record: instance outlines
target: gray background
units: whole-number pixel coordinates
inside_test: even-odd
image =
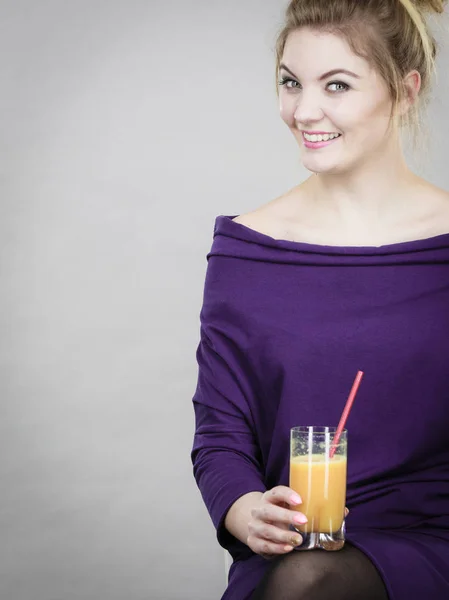
[[[215,215],[243,213],[281,194],[304,178],[295,141],[278,115],[274,81],[274,41],[285,3],[274,0],[179,1],[95,0],[84,1],[2,0],[0,4],[0,184],[1,188],[0,401],[0,600],[217,600],[224,588],[223,552],[216,543],[214,531],[192,477],[190,459],[193,430],[192,396],[196,381],[196,349],[207,252],[210,248]],[[431,111],[432,144],[427,176],[435,183],[449,189],[447,127],[449,47],[440,57],[440,79]]]

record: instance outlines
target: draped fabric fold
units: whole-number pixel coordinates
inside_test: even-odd
[[[418,597],[449,598],[449,332],[449,234],[378,247],[336,247],[277,240],[232,221],[232,217],[220,216],[216,221],[208,264],[201,317],[201,336],[197,354],[198,382],[194,397],[196,428],[192,456],[195,477],[222,545],[230,550],[234,558],[226,600],[246,600],[262,576],[266,563],[226,531],[222,523],[230,506],[243,494],[288,484],[289,429],[298,425],[336,425],[357,369],[366,373],[348,421],[348,481],[347,504],[351,511],[347,521],[347,539],[370,556],[382,575],[392,600],[406,600],[411,588]]]

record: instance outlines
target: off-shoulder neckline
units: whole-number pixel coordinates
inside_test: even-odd
[[[380,254],[399,254],[449,246],[449,232],[429,237],[377,246],[346,246],[324,245],[275,238],[232,220],[240,215],[218,215],[215,222],[215,235],[222,234],[240,238],[250,242],[296,251],[323,254],[365,255]]]

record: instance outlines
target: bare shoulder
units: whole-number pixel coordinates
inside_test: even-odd
[[[436,188],[437,190],[437,195],[441,208],[441,213],[442,217],[441,222],[443,233],[449,232],[449,192],[445,190],[440,188]]]
[[[441,188],[435,188],[437,194],[441,201],[444,208],[448,211],[449,211],[449,191],[446,190]]]
[[[422,189],[418,191],[421,198],[424,199],[430,211],[434,213],[436,217],[442,219],[448,227],[449,231],[449,191],[439,187],[427,181],[422,180]]]
[[[449,191],[439,187],[428,180],[421,177],[415,175],[414,182],[414,187],[418,196],[422,198],[425,197],[436,202],[449,202]]]
[[[295,203],[292,198],[299,198],[299,186],[284,194],[253,211],[239,215],[232,220],[263,234],[273,237],[282,237],[285,232],[285,222],[291,220],[293,215],[291,213],[292,207]]]
[[[270,235],[269,231],[270,229],[270,221],[267,214],[266,210],[263,209],[266,207],[259,207],[253,211],[246,213],[240,215],[234,218],[233,221],[254,230],[267,235]]]
[[[415,189],[415,193],[413,205],[419,209],[416,211],[411,211],[410,215],[412,227],[412,231],[415,238],[424,237],[429,237],[449,233],[449,192],[423,179],[420,179]]]
[[[430,196],[438,202],[441,202],[443,206],[447,206],[449,203],[449,191],[439,187],[427,181],[423,180],[424,184],[426,187]]]

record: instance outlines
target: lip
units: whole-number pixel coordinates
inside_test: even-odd
[[[342,137],[341,135],[338,137],[331,140],[318,142],[311,142],[309,141],[302,135],[304,146],[309,149],[314,149],[316,150],[330,145],[337,141]],[[303,132],[303,134],[305,133],[309,133],[307,132]]]
[[[338,133],[339,132],[334,132],[316,131],[312,131],[302,130],[302,134],[303,133],[310,135],[330,135],[334,133]]]

